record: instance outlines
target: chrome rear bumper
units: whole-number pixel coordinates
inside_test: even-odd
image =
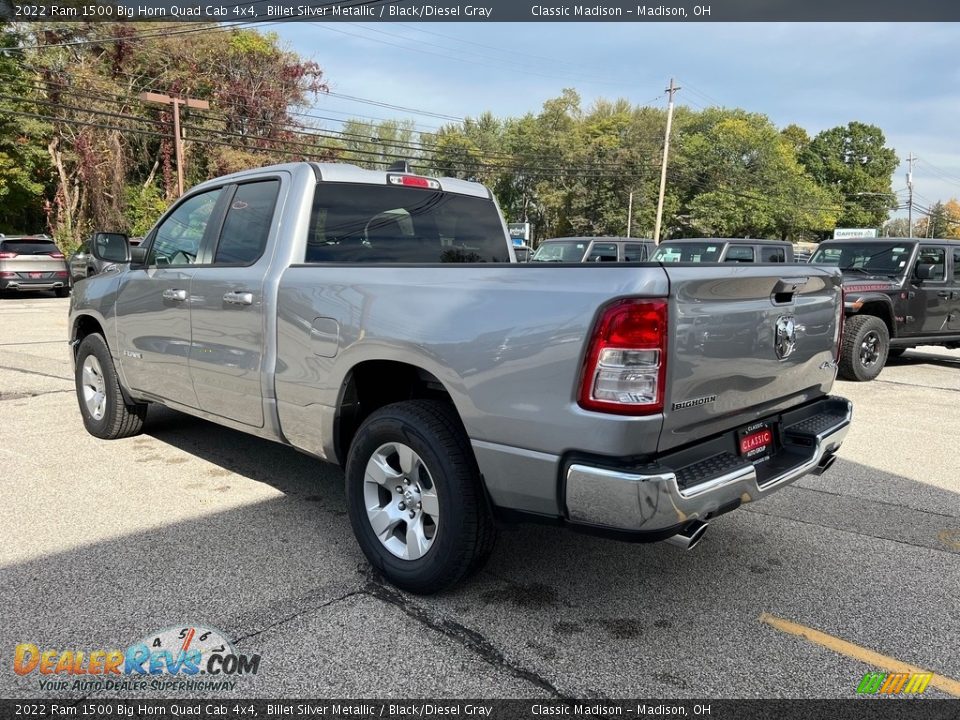
[[[782,442],[774,469],[765,466],[758,475],[757,466],[723,453],[705,458],[692,466],[682,468],[658,467],[653,471],[639,472],[606,468],[576,461],[567,467],[565,497],[568,518],[571,522],[622,531],[654,534],[698,520],[703,521],[722,509],[757,500],[807,474],[826,471],[847,434],[852,416],[852,403],[842,398],[826,398],[830,412],[811,415],[782,428]]]

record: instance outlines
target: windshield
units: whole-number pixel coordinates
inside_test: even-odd
[[[857,271],[867,274],[890,276],[900,276],[905,272],[914,244],[902,242],[881,243],[871,242],[851,242],[849,243],[833,243],[819,247],[812,257],[809,263],[836,266],[845,271]]]
[[[716,242],[705,242],[703,243],[679,243],[675,244],[665,243],[661,244],[650,260],[658,262],[718,262],[724,243]]]
[[[539,247],[531,259],[531,261],[538,262],[568,262],[577,263],[582,261],[589,242],[584,240],[578,241],[546,242]]]

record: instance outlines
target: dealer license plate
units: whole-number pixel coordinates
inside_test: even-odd
[[[755,460],[769,455],[773,448],[773,430],[770,423],[757,423],[737,432],[737,438],[739,454],[748,459]]]

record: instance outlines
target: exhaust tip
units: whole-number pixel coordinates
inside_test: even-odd
[[[820,475],[828,471],[832,466],[835,462],[837,458],[835,454],[830,454],[830,455],[823,457],[819,463],[816,470],[816,474]]]
[[[694,521],[681,532],[664,540],[669,544],[688,550],[693,549],[700,541],[703,537],[708,527],[708,523],[700,521]]]

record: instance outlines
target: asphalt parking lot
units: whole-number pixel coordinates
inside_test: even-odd
[[[956,471],[960,430],[960,352],[924,347],[890,363],[876,382],[865,384],[837,383],[835,391],[855,402],[855,424],[831,473],[805,479],[758,504],[716,519],[699,546],[688,553],[667,545],[632,545],[531,525],[502,534],[491,562],[477,578],[447,594],[426,598],[400,594],[374,577],[354,541],[346,513],[341,472],[287,448],[163,409],[151,409],[143,436],[108,443],[89,436],[81,424],[65,342],[69,300],[37,295],[0,300],[0,698],[78,695],[40,691],[36,674],[20,677],[12,672],[12,651],[19,642],[69,650],[123,648],[156,630],[189,623],[219,629],[243,652],[261,654],[259,674],[238,679],[233,695],[247,697],[500,697],[659,698],[852,697],[863,674],[899,662],[938,674],[925,694],[936,697],[960,696],[957,620],[960,614],[960,477]]]

